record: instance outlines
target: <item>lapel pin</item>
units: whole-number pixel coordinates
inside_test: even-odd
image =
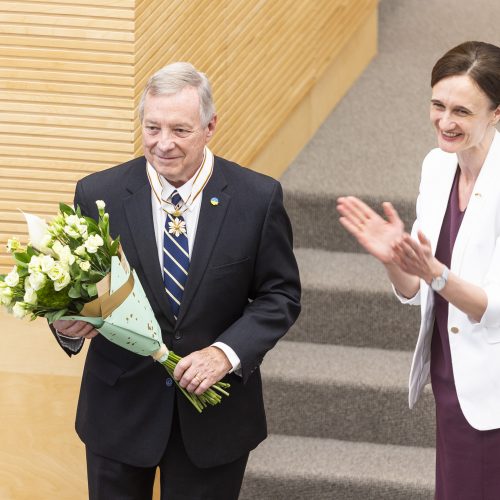
[[[219,199],[216,197],[212,197],[210,201],[211,205],[216,206],[219,204]]]

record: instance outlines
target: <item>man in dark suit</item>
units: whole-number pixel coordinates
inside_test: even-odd
[[[105,200],[113,237],[119,236],[127,259],[136,271],[162,329],[165,345],[183,357],[173,374],[182,387],[199,395],[220,379],[231,383],[230,397],[198,414],[158,363],[125,350],[109,342],[85,322],[55,321],[58,341],[69,354],[78,352],[85,338],[92,338],[83,375],[75,429],[86,446],[90,498],[94,500],[151,499],[155,470],[160,466],[162,498],[170,500],[237,500],[249,452],[267,436],[259,366],[265,355],[292,325],[300,312],[300,287],[298,271],[293,253],[290,223],[283,206],[281,186],[277,181],[215,156],[206,146],[215,131],[217,121],[208,78],[188,63],[174,63],[158,71],[147,83],[139,108],[145,156],[87,177],[77,183],[75,201],[85,214],[97,218],[96,200]]]

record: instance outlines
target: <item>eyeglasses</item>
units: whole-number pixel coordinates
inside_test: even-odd
[[[153,125],[143,125],[144,132],[150,136],[154,136],[162,133],[162,131],[167,132],[170,139],[172,137],[178,139],[186,139],[192,136],[203,129],[199,128],[200,129],[190,129],[182,127],[176,127],[172,129],[163,129],[160,127]]]

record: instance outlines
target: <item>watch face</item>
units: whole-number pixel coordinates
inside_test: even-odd
[[[443,289],[446,283],[446,280],[441,276],[434,278],[431,283],[431,288],[436,291],[439,291]]]

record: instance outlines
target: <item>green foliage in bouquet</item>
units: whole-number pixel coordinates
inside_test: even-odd
[[[30,316],[32,320],[40,316],[45,317],[51,323],[65,315],[79,313],[85,304],[97,296],[96,284],[109,272],[112,257],[118,254],[119,238],[113,240],[109,233],[109,216],[104,211],[104,202],[97,202],[99,213],[98,221],[82,215],[79,206],[75,209],[63,203],[59,205],[60,210],[57,216],[49,223],[35,216],[26,214],[31,240],[24,248],[16,238],[8,240],[7,249],[14,257],[15,265],[9,274],[0,276],[0,303],[8,308],[9,312],[20,318]]]

